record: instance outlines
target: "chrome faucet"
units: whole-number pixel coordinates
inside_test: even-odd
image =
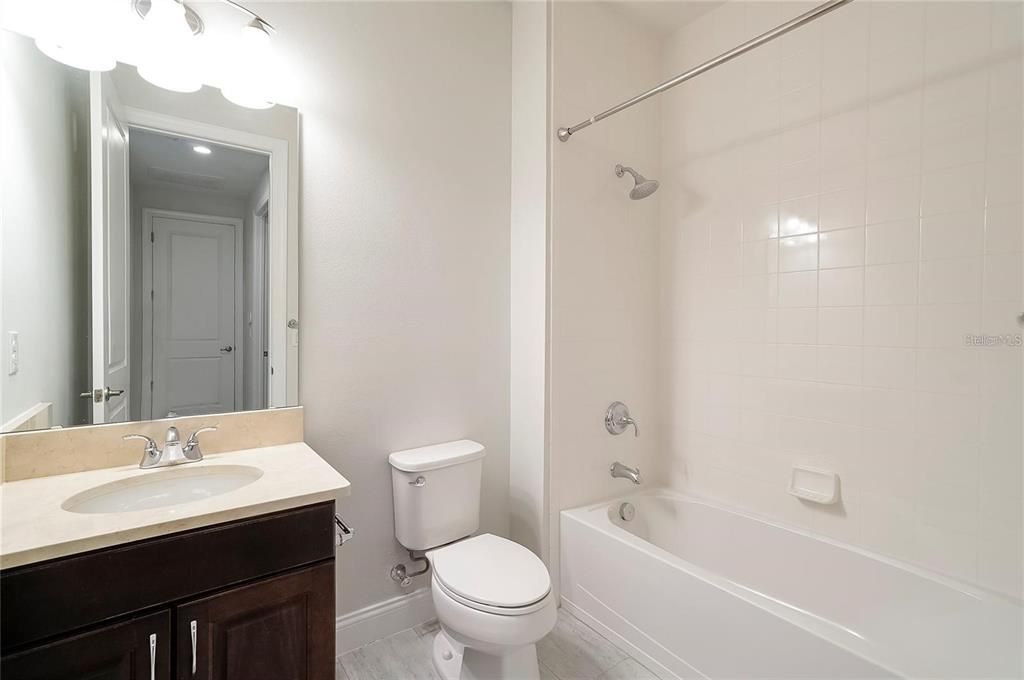
[[[138,466],[143,469],[165,467],[192,462],[198,462],[204,458],[199,444],[199,435],[204,432],[217,430],[216,426],[202,427],[192,433],[184,445],[180,441],[178,429],[173,425],[166,430],[164,447],[162,451],[153,439],[144,435],[135,434],[125,435],[124,440],[140,439],[146,442],[143,457]]]
[[[642,480],[639,468],[632,468],[615,461],[610,468],[610,473],[613,478],[620,478],[629,479],[632,483],[637,485],[641,484]]]

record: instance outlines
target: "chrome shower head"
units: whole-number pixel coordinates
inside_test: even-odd
[[[632,200],[639,200],[647,197],[654,193],[659,187],[659,182],[656,180],[651,180],[647,179],[630,167],[623,166],[620,164],[615,166],[615,173],[617,177],[622,177],[627,172],[633,177],[635,185],[631,190],[629,195]]]

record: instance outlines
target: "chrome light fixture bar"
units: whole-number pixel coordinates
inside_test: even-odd
[[[716,67],[804,25],[854,0],[829,0],[829,1],[736,47],[709,60],[641,94],[593,116],[573,126],[560,128],[557,133],[558,140],[565,142],[575,133],[593,124],[633,106],[651,97],[666,91],[682,83]]]
[[[276,29],[268,22],[251,10],[232,0],[216,0],[221,3],[229,6],[249,16],[253,21],[258,22],[260,26],[271,34],[276,33]],[[180,3],[185,7],[186,19],[194,35],[199,35],[204,32],[205,26],[200,15],[185,2]],[[133,9],[139,17],[144,19],[151,6],[151,0],[131,0]]]
[[[180,2],[185,11],[185,19],[194,36],[201,35],[205,29],[205,25],[200,15],[192,8],[184,2]],[[152,6],[152,0],[131,0],[132,8],[140,18],[145,19],[149,12]]]

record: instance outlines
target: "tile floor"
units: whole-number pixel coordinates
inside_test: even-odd
[[[658,680],[657,676],[599,634],[561,608],[555,629],[537,645],[541,669],[541,680]],[[433,636],[437,630],[437,623],[431,623],[407,630],[349,652],[338,658],[336,666],[336,680],[440,680],[433,668],[431,658]]]

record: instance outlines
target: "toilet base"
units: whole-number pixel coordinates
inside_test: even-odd
[[[444,631],[440,630],[435,636],[433,643],[433,650],[432,659],[435,670],[443,680],[459,680],[461,671],[464,647],[450,638]]]
[[[433,663],[435,669],[444,680],[539,680],[539,667],[535,645],[531,644],[511,649],[500,655],[490,654],[466,647],[451,639],[442,629],[435,637],[433,645]]]

